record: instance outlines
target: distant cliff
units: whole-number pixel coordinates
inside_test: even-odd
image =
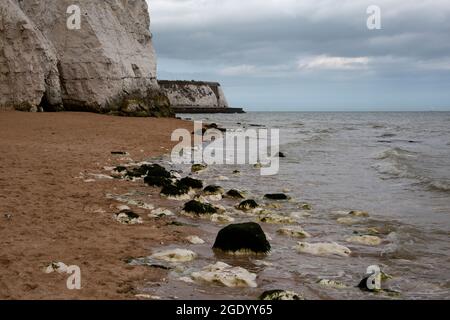
[[[85,0],[81,1],[67,0],[2,0],[0,4],[0,109],[11,108],[28,111],[42,109],[47,111],[74,110],[116,113],[126,115],[166,115],[169,104],[168,99],[160,93],[156,78],[156,58],[150,31],[150,20],[146,0]],[[81,23],[79,29],[73,30],[67,28],[68,8],[75,3],[80,8]]]
[[[178,80],[174,81],[166,80],[158,80],[158,82],[162,91],[169,99],[173,110],[178,113],[212,113],[216,112],[227,113],[242,112],[242,109],[238,109],[230,108],[224,93],[220,84],[216,82],[192,81],[182,81]]]

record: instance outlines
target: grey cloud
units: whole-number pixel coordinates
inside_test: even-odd
[[[217,79],[233,87],[236,83],[247,86],[250,91],[265,90],[277,94],[277,85],[295,82],[298,87],[307,84],[312,93],[319,90],[311,84],[319,85],[324,83],[334,88],[331,92],[345,104],[352,100],[351,94],[342,95],[343,90],[339,83],[343,79],[350,84],[366,80],[369,88],[384,87],[390,81],[396,81],[399,94],[406,95],[408,87],[420,94],[410,81],[413,76],[418,84],[425,78],[427,84],[435,82],[422,90],[431,90],[449,78],[450,44],[450,2],[446,0],[339,0],[245,0],[149,0],[152,17],[152,30],[160,62],[159,67],[161,76],[190,78],[205,77],[209,80]],[[369,31],[366,26],[366,8],[372,4],[380,5],[382,12],[382,30]],[[352,59],[367,58],[369,62],[356,68],[350,67]],[[301,59],[315,61],[311,66],[321,66],[316,69],[298,67]],[[240,90],[230,101],[246,100]],[[450,105],[450,100],[436,93],[436,97],[441,97],[440,105]],[[347,67],[334,67],[339,58]],[[324,63],[316,63],[320,57],[327,57]],[[255,98],[254,105],[262,105],[262,101]],[[297,103],[286,98],[286,104]],[[428,91],[423,97],[429,97]]]

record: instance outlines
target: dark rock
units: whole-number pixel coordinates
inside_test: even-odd
[[[172,180],[168,178],[164,177],[156,176],[146,176],[144,179],[144,181],[147,185],[155,187],[163,187],[168,186],[172,184]]]
[[[127,152],[121,151],[112,151],[111,154],[114,155],[127,155]]]
[[[203,191],[205,195],[211,195],[222,194],[224,193],[224,189],[222,187],[214,185],[211,185],[204,188]]]
[[[124,210],[120,211],[120,214],[126,214],[127,216],[130,220],[132,219],[136,219],[140,218],[140,216],[132,211],[130,210]]]
[[[238,199],[243,199],[245,198],[243,194],[239,191],[234,189],[229,190],[226,194],[227,197]]]
[[[379,290],[373,289],[369,289],[367,285],[367,283],[370,277],[365,277],[367,278],[362,279],[358,285],[357,287],[363,291],[374,292],[380,291]],[[375,283],[372,284],[375,286]]]
[[[127,171],[127,168],[124,166],[118,166],[113,170],[118,172],[121,173]]]
[[[127,170],[126,176],[129,177],[133,177],[137,178],[147,176],[153,176],[169,178],[171,177],[171,173],[168,171],[163,167],[157,164],[147,165],[148,164],[129,170]]]
[[[185,195],[189,193],[189,187],[182,185],[181,185],[170,184],[163,187],[160,193],[161,195],[169,197],[177,197]]]
[[[226,227],[218,233],[213,249],[217,249],[229,253],[247,252],[258,254],[266,254],[271,250],[271,246],[267,240],[264,232],[259,224],[251,222],[252,223],[233,224]]]
[[[185,186],[189,188],[196,189],[202,189],[203,187],[203,182],[200,180],[188,177],[186,177],[177,182],[178,187],[179,186]]]
[[[279,152],[278,155],[279,158],[286,158],[286,156],[283,152]]]
[[[259,206],[258,205],[255,200],[246,200],[242,202],[236,207],[240,210],[248,210],[255,209]]]
[[[264,198],[272,200],[288,200],[291,198],[285,194],[281,193],[279,194],[266,194],[264,197]]]
[[[194,200],[187,202],[184,206],[183,210],[187,213],[189,213],[194,214],[198,216],[208,214],[213,214],[217,213],[217,209],[213,206],[211,204],[205,203],[204,203]]]

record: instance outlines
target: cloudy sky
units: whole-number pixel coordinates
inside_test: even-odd
[[[236,107],[244,107],[251,110],[450,110],[450,0],[444,0],[149,0],[154,41],[158,56],[159,79],[209,80],[221,82],[230,103]],[[378,5],[381,9],[382,30],[368,30],[367,25],[367,8],[371,5]]]

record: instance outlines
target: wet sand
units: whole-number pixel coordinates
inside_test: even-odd
[[[123,118],[85,113],[25,113],[4,111],[0,115],[0,299],[135,299],[135,287],[144,281],[161,280],[166,276],[166,270],[126,265],[125,260],[130,257],[148,256],[155,246],[183,241],[186,235],[195,233],[187,227],[171,226],[164,219],[157,221],[149,219],[145,210],[137,210],[144,220],[144,224],[133,226],[121,225],[111,217],[117,212],[117,202],[106,198],[107,193],[123,194],[133,190],[142,191],[149,195],[149,202],[156,205],[162,201],[158,194],[159,190],[125,180],[98,180],[91,183],[85,182],[92,172],[102,173],[105,166],[112,166],[123,163],[123,156],[112,156],[111,151],[126,151],[133,160],[139,161],[168,152],[173,144],[170,140],[170,133],[179,127],[192,128],[189,122],[173,119]],[[82,290],[68,290],[66,286],[67,274],[46,274],[42,270],[52,262],[62,262],[68,265],[77,265],[81,268]]]

